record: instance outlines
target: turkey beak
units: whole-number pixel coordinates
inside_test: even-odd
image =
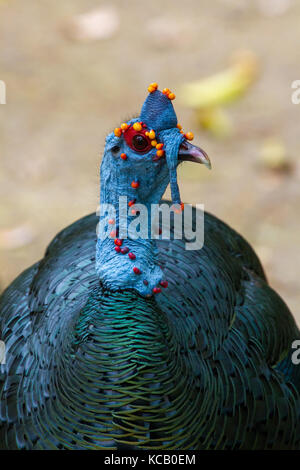
[[[209,158],[205,151],[198,147],[185,140],[181,145],[179,149],[178,156],[178,161],[192,161],[192,162],[204,164],[208,169],[211,169],[211,163]]]

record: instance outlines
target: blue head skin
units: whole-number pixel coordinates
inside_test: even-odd
[[[176,168],[181,160],[190,160],[210,166],[209,158],[202,150],[186,141],[183,135],[177,127],[177,118],[172,103],[166,95],[157,90],[149,94],[142,108],[140,117],[127,122],[129,129],[119,136],[112,133],[107,136],[101,168],[101,186],[100,203],[103,208],[106,203],[112,205],[115,209],[115,226],[111,226],[113,230],[122,226],[124,222],[120,218],[119,208],[120,196],[127,197],[126,206],[130,200],[142,204],[147,208],[149,216],[149,224],[148,237],[150,237],[150,224],[151,204],[159,204],[168,184],[170,183],[173,203],[181,203],[177,180]],[[98,237],[96,255],[96,270],[103,284],[110,290],[134,289],[144,296],[152,295],[164,279],[164,275],[158,263],[155,240],[148,238],[131,239],[130,236],[122,241],[122,245],[116,250],[118,234],[114,237]],[[155,141],[163,144],[164,156],[157,159],[157,149],[151,145],[149,138],[146,139],[144,133],[151,130],[155,130]],[[134,132],[133,123],[144,123],[142,131]],[[99,220],[107,220],[102,226],[107,232],[110,226],[106,223],[109,217],[103,218],[103,213]],[[129,214],[126,220],[129,224],[133,219],[129,206]],[[137,145],[135,138],[139,134]],[[148,144],[143,151],[143,146]]]

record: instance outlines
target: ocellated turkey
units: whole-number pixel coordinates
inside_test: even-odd
[[[297,366],[291,360],[293,341],[299,337],[299,331],[287,306],[268,284],[259,260],[249,244],[230,227],[209,213],[204,213],[204,246],[198,250],[185,250],[186,239],[120,238],[121,225],[137,216],[138,203],[148,208],[161,200],[167,185],[171,185],[172,201],[168,204],[183,210],[177,180],[176,167],[185,159],[211,166],[206,153],[190,143],[191,134],[184,134],[177,122],[172,102],[175,95],[166,88],[161,93],[153,83],[139,117],[124,123],[107,136],[101,169],[101,208],[108,204],[116,208],[116,217],[103,224],[102,230],[111,230],[109,237],[100,237],[97,215],[92,214],[79,220],[59,233],[50,244],[43,259],[25,271],[5,290],[0,299],[0,338],[6,344],[6,364],[1,366],[0,385],[1,400],[0,421],[0,447],[7,449],[299,449],[300,378]],[[121,221],[118,203],[120,196],[126,197],[129,220]],[[193,213],[193,229],[196,223],[196,212]],[[102,212],[99,223],[106,220]]]

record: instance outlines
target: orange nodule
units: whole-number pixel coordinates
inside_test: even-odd
[[[115,220],[113,219],[109,219],[108,222],[108,224],[112,225],[115,224]]]
[[[131,187],[135,189],[137,189],[139,186],[139,182],[137,181],[132,181],[131,183]]]
[[[156,140],[152,140],[151,143],[151,144],[154,148],[155,146],[156,148],[157,142]]]
[[[162,92],[163,94],[168,95],[170,93],[170,89],[166,88],[164,88]]]
[[[157,90],[158,86],[159,85],[155,82],[153,83],[151,83],[148,88],[148,90],[151,94],[152,93]]]
[[[179,130],[182,130],[182,127],[178,122],[177,127]]]
[[[169,92],[168,97],[170,100],[174,100],[176,96],[175,95],[174,93],[170,93]]]
[[[114,134],[116,137],[120,137],[122,135],[122,131],[121,128],[115,128],[114,130]]]
[[[164,144],[162,143],[160,143],[156,145],[156,149],[159,150],[161,150],[162,149]]]
[[[164,150],[157,150],[156,154],[158,158],[159,157],[162,157],[164,154],[165,153]]]
[[[193,140],[194,136],[192,132],[188,132],[185,134],[185,138],[188,140]]]
[[[127,123],[122,123],[121,126],[122,131],[126,131],[128,128],[129,127]]]
[[[154,130],[150,130],[148,133],[148,137],[152,140],[155,139],[155,131]]]
[[[120,155],[121,159],[126,160],[127,159],[127,155],[124,153],[123,153]]]
[[[133,124],[133,129],[137,131],[141,131],[142,130],[142,126],[141,123],[137,122]]]

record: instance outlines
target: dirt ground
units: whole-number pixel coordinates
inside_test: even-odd
[[[195,142],[201,145],[211,157],[213,169],[210,173],[205,168],[187,163],[180,169],[181,196],[184,202],[204,203],[207,210],[215,214],[235,228],[250,241],[260,256],[271,284],[285,300],[300,324],[300,254],[299,250],[300,228],[299,214],[300,196],[299,132],[300,107],[291,102],[291,83],[300,77],[300,31],[299,26],[300,2],[282,1],[283,11],[272,11],[270,1],[214,0],[115,1],[77,0],[52,1],[42,0],[0,0],[0,77],[7,85],[7,105],[0,105],[0,285],[2,290],[24,269],[42,257],[48,243],[59,230],[78,218],[96,210],[99,190],[98,172],[105,135],[129,116],[139,111],[150,82],[157,81],[161,88],[168,87],[176,94],[184,83],[208,76],[227,67],[233,54],[239,49],[248,49],[257,55],[260,69],[257,81],[244,97],[225,109],[233,124],[233,133],[225,138],[218,138],[198,126],[194,112],[177,99],[175,106],[181,125],[195,133]],[[74,36],[70,23],[74,16],[111,5],[119,22],[107,38],[90,40]],[[292,168],[290,172],[275,172],[261,163],[261,153],[267,139],[279,140],[283,145]]]

